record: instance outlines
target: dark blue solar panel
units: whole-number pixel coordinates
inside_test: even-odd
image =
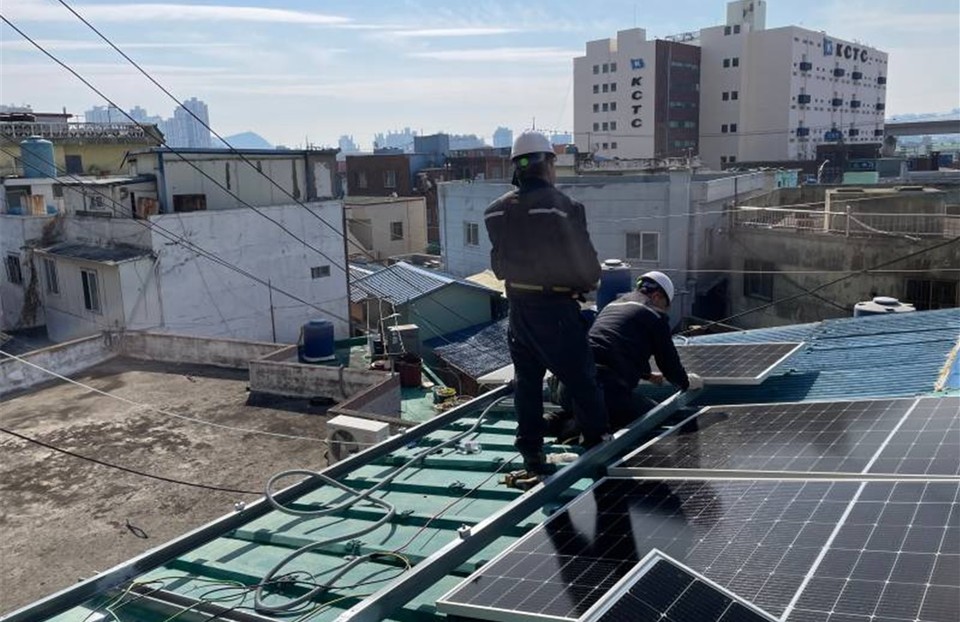
[[[919,399],[917,405],[885,446],[870,469],[870,473],[888,473],[900,475],[931,475],[960,476],[960,397]]]

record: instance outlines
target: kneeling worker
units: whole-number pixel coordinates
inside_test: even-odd
[[[673,282],[663,272],[652,271],[644,274],[637,280],[637,289],[626,294],[605,306],[596,319],[588,334],[588,338],[597,369],[597,380],[602,390],[611,430],[623,428],[645,412],[634,403],[633,391],[641,379],[660,385],[665,379],[683,391],[700,389],[704,385],[701,377],[685,371],[671,336],[668,311],[675,292]],[[547,415],[548,427],[560,437],[565,438],[577,433],[570,416]],[[567,403],[565,387],[561,387],[560,405],[567,411],[577,405]],[[650,364],[651,355],[656,362],[660,372],[652,372]]]

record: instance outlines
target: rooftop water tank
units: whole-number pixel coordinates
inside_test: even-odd
[[[299,361],[306,363],[317,363],[335,360],[334,329],[332,321],[321,319],[315,319],[309,321],[302,326],[298,349]]]
[[[897,298],[882,296],[878,296],[869,301],[865,301],[857,303],[854,308],[854,317],[859,317],[873,315],[881,315],[893,313],[903,313],[915,311],[914,305],[907,303],[901,303]]]
[[[633,290],[632,276],[629,264],[617,259],[608,259],[603,262],[599,287],[597,295],[597,310],[601,311],[606,304],[615,300],[618,296]]]
[[[54,178],[58,175],[55,163],[53,143],[39,136],[31,136],[20,142],[21,158],[24,176],[28,178]]]

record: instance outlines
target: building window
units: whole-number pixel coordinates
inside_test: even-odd
[[[735,34],[739,34],[741,31],[741,25],[739,24],[737,24],[733,26],[733,33]]]
[[[730,66],[730,59],[728,58],[724,58],[723,61],[723,67],[725,68],[729,68]]]
[[[738,100],[738,91],[731,91],[730,94],[730,99],[733,100]]]
[[[174,212],[187,212],[202,211],[206,210],[206,199],[205,194],[182,194],[173,196]],[[99,196],[95,198],[100,200],[100,204],[97,204],[97,207],[101,206],[103,197]]]
[[[606,63],[605,62],[602,66],[602,73],[608,73],[609,71],[609,65]]]
[[[722,101],[728,101],[729,99],[729,92],[722,92]]]
[[[329,265],[324,265],[320,266],[311,267],[311,278],[314,279],[329,277],[331,273],[331,269]]]
[[[721,133],[727,133],[728,131],[728,125],[726,124],[722,124],[721,129]]]
[[[66,172],[69,175],[82,175],[84,172],[82,159],[82,155],[64,155]]]
[[[594,84],[593,87],[593,92],[594,94],[598,94],[600,90],[600,88],[598,84]]]
[[[659,262],[659,232],[635,232],[633,233],[626,233],[625,241],[626,245],[625,253],[628,258],[645,262]]]
[[[355,183],[358,188],[367,188],[367,179],[365,171],[360,171],[355,174]]]
[[[739,65],[739,59],[738,57],[734,57],[731,59],[731,63],[732,67],[738,67]]]
[[[727,156],[722,155],[721,157],[720,155],[720,160],[721,164],[725,164],[727,161]]]
[[[728,162],[730,163],[734,163],[737,161],[736,156],[731,155],[731,156],[728,157]]]
[[[49,258],[43,258],[42,262],[44,271],[46,292],[55,295],[59,294],[59,284],[56,264],[54,260]]]
[[[600,126],[599,123],[600,122],[594,122],[593,125],[593,131],[599,131]]]
[[[616,111],[617,109],[617,102],[610,102],[609,107],[610,111]]]
[[[731,25],[730,27],[729,25],[724,27],[724,35],[727,36],[731,34],[732,30]]]
[[[616,92],[617,90],[617,84],[615,83],[610,83],[610,92]]]
[[[600,107],[599,103],[594,103],[592,107],[593,112],[595,113],[599,112]]]
[[[616,62],[612,62],[611,64],[610,62],[610,72],[612,73],[617,71],[617,64]]]
[[[603,93],[607,93],[609,90],[609,85],[608,83],[604,83],[602,86],[602,91]]]
[[[599,74],[599,65],[593,65],[593,74]]]
[[[737,124],[733,123],[735,124],[730,124],[729,131],[732,133],[736,133],[737,131]]]
[[[960,299],[958,299],[958,285],[956,281],[907,279],[905,291],[904,301],[913,304],[917,310],[927,310],[956,307],[960,305]]]
[[[97,272],[88,270],[81,270],[81,275],[85,309],[94,312],[99,313],[101,310],[99,295]]]
[[[618,147],[618,143],[615,141],[611,143],[611,149],[617,149]]]
[[[403,222],[401,221],[390,222],[390,237],[391,241],[400,241],[404,239],[403,226]]]
[[[397,184],[396,174],[396,170],[385,170],[384,173],[384,188],[395,188]]]
[[[616,121],[611,121],[610,124],[610,129],[611,131],[615,131],[617,129],[617,125]]]
[[[607,148],[608,150],[609,144],[605,142],[603,143],[602,144],[602,149],[606,150]]]
[[[744,263],[743,288],[743,295],[746,297],[755,298],[769,301],[773,301],[773,274],[775,267],[772,263],[759,260],[746,259]]]
[[[479,225],[476,223],[468,222],[464,222],[464,246],[479,246]]]
[[[6,270],[9,283],[21,285],[23,284],[23,277],[19,254],[8,254],[6,258]]]
[[[605,112],[609,111],[609,104],[605,102],[602,105],[602,111]]]

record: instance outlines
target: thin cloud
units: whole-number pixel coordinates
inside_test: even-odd
[[[397,37],[406,38],[414,37],[421,38],[428,38],[432,37],[441,38],[447,38],[477,36],[486,36],[508,34],[522,32],[522,29],[516,28],[490,27],[459,27],[455,28],[435,28],[400,30],[393,31],[390,34]]]
[[[228,43],[182,42],[119,42],[115,44],[121,49],[177,49],[238,47],[238,44]],[[110,50],[109,46],[103,42],[74,40],[37,40],[37,43],[47,50],[75,51],[92,50]],[[28,41],[21,40],[0,41],[0,49],[10,51],[35,51],[36,47]]]
[[[579,51],[568,50],[554,47],[530,47],[526,48],[510,47],[502,47],[500,48],[448,50],[409,53],[408,56],[418,58],[443,61],[472,62],[498,62],[513,61],[536,62],[553,62],[572,59],[583,54]]]
[[[107,5],[94,4],[74,5],[76,11],[94,23],[119,22],[224,21],[270,23],[286,23],[306,25],[325,25],[332,26],[348,24],[354,20],[347,17],[304,11],[258,7],[226,6],[152,3]],[[5,2],[4,11],[8,18],[14,21],[75,21],[76,17],[61,7],[32,0],[23,0],[19,2]]]

